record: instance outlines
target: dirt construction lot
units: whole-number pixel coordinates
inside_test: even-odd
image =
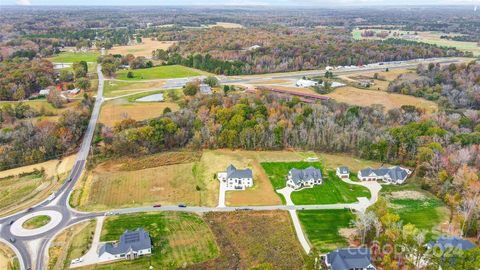
[[[132,54],[136,56],[143,56],[148,58],[152,58],[152,51],[159,49],[167,50],[170,47],[176,42],[172,41],[161,41],[153,40],[149,38],[142,39],[142,43],[128,46],[118,46],[114,47],[107,52],[110,54],[122,54],[120,55]]]

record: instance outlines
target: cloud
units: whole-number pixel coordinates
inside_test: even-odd
[[[31,5],[31,1],[29,0],[16,0],[16,4],[19,5],[25,6],[30,5]]]

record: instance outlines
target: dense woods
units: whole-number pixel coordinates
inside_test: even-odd
[[[16,58],[14,59],[0,62],[0,100],[21,100],[28,97],[33,93],[37,92],[41,89],[46,87],[52,84],[54,80],[54,72],[52,63],[46,60],[34,59],[30,61],[24,58]]]
[[[178,63],[220,74],[248,74],[302,70],[318,68],[328,66],[363,65],[371,63],[435,57],[454,56],[464,55],[463,53],[453,49],[440,48],[433,45],[408,41],[392,39],[384,41],[352,41],[349,30],[343,29],[309,29],[273,27],[269,28],[229,29],[216,28],[205,30],[186,31],[177,45],[169,50],[168,61],[172,63]]]
[[[432,100],[439,100],[440,105],[446,108],[459,109],[480,109],[480,64],[473,62],[466,64],[452,64],[447,66],[443,66],[431,64],[418,66],[416,72],[418,76],[412,76],[412,74],[406,74],[400,75],[397,79],[390,83],[388,90],[394,92],[422,97]]]
[[[35,121],[32,119],[37,116],[45,115],[45,112],[38,111],[26,104],[18,103],[12,104],[7,104],[0,107],[0,170],[42,162],[51,159],[60,157],[75,150],[79,143],[87,126],[93,102],[89,97],[85,95],[83,100],[78,106],[63,112],[56,121],[45,120]]]

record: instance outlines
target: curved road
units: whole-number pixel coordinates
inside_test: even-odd
[[[101,65],[97,65],[97,70],[99,82],[96,99],[90,120],[81,145],[74,165],[67,179],[57,192],[56,198],[52,200],[46,200],[29,209],[4,218],[0,219],[0,241],[4,242],[13,249],[19,258],[21,269],[30,269],[41,270],[45,269],[48,247],[52,238],[66,228],[74,224],[100,216],[105,215],[105,212],[85,213],[74,210],[68,205],[69,197],[73,188],[83,172],[90,149],[91,142],[93,137],[103,99],[104,78],[101,70]],[[198,212],[221,211],[250,210],[287,210],[292,211],[306,209],[324,209],[357,208],[357,204],[337,204],[333,205],[281,205],[267,206],[223,207],[192,207],[182,208],[175,206],[167,206],[159,208],[147,207],[142,207],[114,210],[107,214],[122,214],[153,211],[181,211]],[[61,214],[60,222],[57,220],[58,224],[54,226],[50,230],[33,235],[27,236],[19,236],[12,234],[11,226],[14,225],[18,228],[18,226],[15,222],[25,216],[44,211],[54,211]],[[305,75],[314,75],[319,74],[319,70],[300,73],[275,75],[271,78],[299,78]],[[248,81],[258,79],[253,77],[248,78],[229,79],[221,81],[224,83],[232,83]],[[459,61],[451,59],[437,59],[437,62],[446,63]],[[404,68],[414,66],[411,64],[406,64],[391,68]],[[371,203],[376,200],[377,193],[372,195]],[[359,70],[351,71],[335,72],[340,73],[358,72]],[[383,69],[386,67],[381,67],[371,70]]]
[[[71,192],[76,182],[80,177],[85,167],[85,163],[89,153],[92,139],[94,134],[96,123],[98,119],[103,98],[104,77],[101,71],[101,65],[97,65],[97,69],[99,82],[96,99],[90,120],[81,145],[74,165],[67,179],[57,192],[56,198],[52,200],[46,200],[25,211],[0,219],[0,236],[4,242],[10,242],[11,246],[15,247],[15,252],[21,256],[19,258],[22,269],[33,269],[40,270],[44,269],[44,265],[47,245],[49,239],[69,225],[104,214],[102,213],[84,213],[78,212],[70,208],[68,201]],[[31,236],[17,236],[11,233],[11,225],[18,225],[14,222],[25,216],[34,213],[48,210],[57,212],[61,214],[61,220],[51,230]]]

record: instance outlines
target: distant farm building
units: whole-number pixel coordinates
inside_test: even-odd
[[[316,86],[318,85],[318,82],[316,81],[304,79],[301,79],[297,81],[296,84],[297,87],[304,87],[306,88]]]

